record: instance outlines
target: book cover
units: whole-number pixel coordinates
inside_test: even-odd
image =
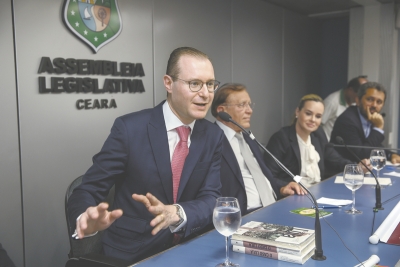
[[[399,223],[394,230],[390,236],[386,243],[388,244],[399,245],[400,245],[400,223]]]
[[[298,214],[303,216],[315,218],[316,214],[315,213],[315,209],[311,208],[299,208],[297,209],[289,211],[292,213]],[[320,218],[328,216],[332,214],[332,212],[325,211],[320,209],[319,212],[319,216]]]
[[[294,248],[298,249],[306,246],[307,241],[315,238],[315,234],[314,230],[289,226],[280,225],[260,222],[251,221],[243,225],[232,235],[232,239],[250,242],[284,248],[294,249]]]
[[[309,250],[311,246],[313,249],[315,246],[315,241],[314,239],[310,239],[305,242],[298,248],[288,249],[290,248],[284,248],[273,246],[262,244],[251,242],[239,240],[231,239],[231,244],[237,246],[241,247],[245,247],[272,252],[284,254],[289,254],[297,256],[304,256],[305,252]]]
[[[272,259],[283,261],[300,264],[304,264],[313,254],[314,249],[316,245],[309,246],[307,250],[304,251],[304,255],[295,255],[275,252],[262,250],[251,248],[233,245],[233,251],[236,252],[252,255],[259,256]]]
[[[385,219],[374,233],[369,239],[370,243],[375,244],[376,244],[380,241],[388,244],[400,245],[400,200],[397,204]]]

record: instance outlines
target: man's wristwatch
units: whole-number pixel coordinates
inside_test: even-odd
[[[174,204],[172,205],[175,206],[177,209],[177,214],[176,212],[177,216],[178,214],[179,220],[176,224],[173,225],[175,226],[179,226],[184,220],[183,215],[183,211],[180,205]]]

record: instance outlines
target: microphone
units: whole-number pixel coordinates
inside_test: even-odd
[[[240,124],[233,120],[229,114],[225,112],[218,112],[219,119],[220,118],[226,122],[230,122],[236,125],[254,141],[266,152],[271,156],[278,165],[283,170],[292,177],[294,181],[295,181],[311,196],[315,209],[315,252],[311,259],[322,261],[326,259],[326,256],[323,255],[322,244],[322,238],[320,222],[319,213],[319,209],[318,204],[315,198],[312,193],[308,189],[308,188],[301,183],[301,177],[296,175],[296,176],[291,173],[275,156],[264,147],[261,143],[257,141],[255,137],[251,132],[244,129]]]
[[[372,174],[375,179],[376,183],[375,191],[376,199],[376,203],[374,209],[383,210],[384,208],[382,207],[381,198],[381,187],[377,178],[373,171],[368,168],[352,150],[350,150],[344,141],[342,137],[338,136],[336,138],[336,142],[338,142],[340,144],[344,145],[348,152],[349,152]]]
[[[383,112],[382,114],[381,112],[381,116],[384,117],[386,116],[386,113]]]
[[[228,113],[224,112],[219,112],[218,115],[221,119],[227,122],[233,122],[232,118],[231,117]],[[233,124],[235,124],[239,127],[244,131],[246,130],[242,127],[242,126],[235,123]]]

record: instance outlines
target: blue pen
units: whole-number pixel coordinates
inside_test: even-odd
[[[329,209],[340,208],[340,206],[319,206],[319,209]],[[315,208],[315,206],[310,207],[313,208]]]

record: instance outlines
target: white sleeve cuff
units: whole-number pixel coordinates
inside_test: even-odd
[[[384,135],[384,130],[376,127],[373,127],[373,129],[379,132],[383,135]]]
[[[77,239],[75,240],[80,239],[78,235],[77,234],[76,228],[73,234],[72,237],[72,238]],[[91,237],[97,234],[98,232],[97,230],[95,233],[88,235],[84,236],[83,238]],[[77,219],[75,220],[77,221],[79,220],[82,215],[83,214],[79,215]]]
[[[178,232],[183,229],[186,225],[187,221],[187,217],[185,212],[181,205],[177,204],[175,205],[179,205],[183,212],[183,221],[180,225],[176,226],[169,226],[169,228],[171,232],[171,233],[175,233]]]

